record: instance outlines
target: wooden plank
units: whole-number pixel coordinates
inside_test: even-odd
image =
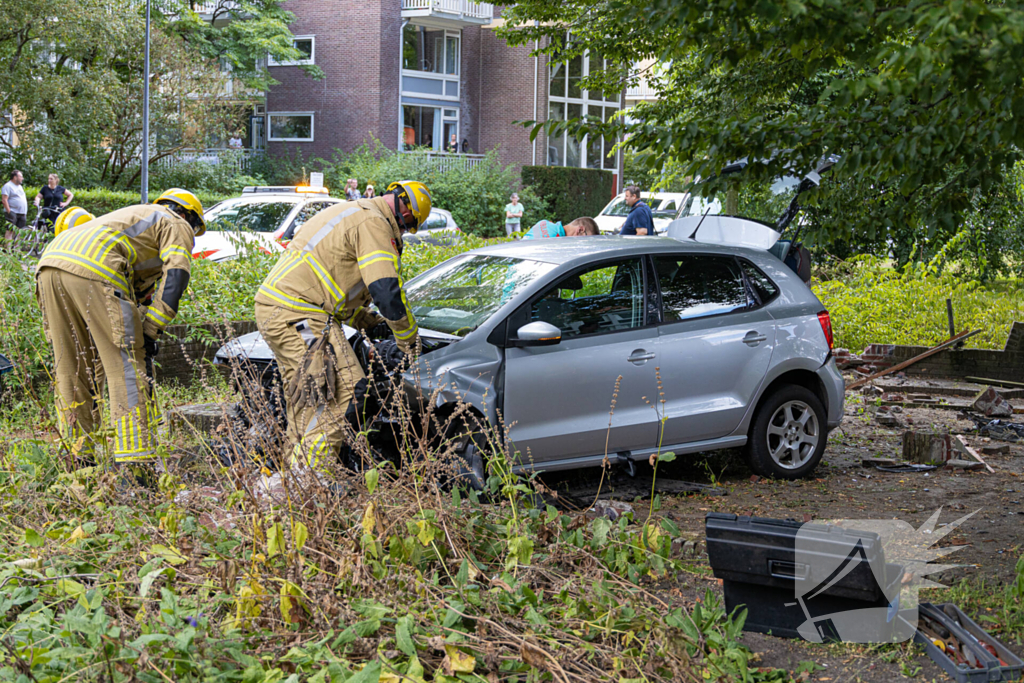
[[[967,454],[983,465],[989,473],[994,473],[996,471],[989,465],[988,465],[978,452],[967,444],[963,437],[957,434],[956,438]]]
[[[999,386],[1009,388],[1024,388],[1024,383],[1010,381],[997,379],[989,379],[977,377],[964,377],[965,380],[981,384]]]
[[[845,387],[848,392],[878,378],[904,369],[924,359],[942,351],[983,331],[979,329],[972,332],[965,331],[954,337],[949,339],[921,354],[899,364],[878,372],[874,374],[856,381]]]

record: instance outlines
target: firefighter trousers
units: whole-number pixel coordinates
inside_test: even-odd
[[[291,467],[317,467],[329,457],[336,458],[345,442],[346,414],[354,396],[356,384],[365,376],[340,324],[332,324],[330,328],[331,341],[336,355],[336,390],[332,400],[316,405],[294,406],[289,403],[285,406],[288,423],[287,434],[292,454]],[[312,330],[319,334],[327,320],[325,312],[322,318],[256,302],[255,313],[258,329],[276,357],[282,380],[282,396],[286,393],[286,389],[299,371],[307,349],[307,345],[295,325],[309,319]]]
[[[54,350],[55,400],[61,434],[66,444],[76,452],[87,455],[95,451],[96,443],[95,433],[99,425],[98,399],[104,374],[109,392],[109,409],[114,429],[114,458],[119,463],[153,461],[156,441],[150,430],[152,405],[150,400],[149,381],[145,374],[142,322],[138,307],[128,295],[110,285],[57,269],[44,267],[37,273],[37,296],[42,312],[46,335]]]

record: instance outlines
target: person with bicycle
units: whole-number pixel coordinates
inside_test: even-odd
[[[74,194],[59,184],[59,177],[55,174],[49,174],[47,185],[41,188],[34,199],[34,204],[41,213],[42,220],[46,221],[48,228],[52,230],[56,219],[63,209],[71,203]]]

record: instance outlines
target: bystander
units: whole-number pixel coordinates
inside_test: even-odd
[[[23,175],[20,170],[16,170],[11,173],[9,181],[0,190],[0,196],[7,221],[10,225],[5,232],[5,242],[13,241],[14,235],[13,230],[26,227],[27,201],[23,186]]]

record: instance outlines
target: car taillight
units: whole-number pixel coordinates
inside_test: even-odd
[[[206,250],[195,252],[191,255],[195,259],[204,259],[218,252],[218,249],[214,249],[210,250]]]
[[[817,316],[830,350],[833,350],[833,332],[829,311],[821,311]]]

